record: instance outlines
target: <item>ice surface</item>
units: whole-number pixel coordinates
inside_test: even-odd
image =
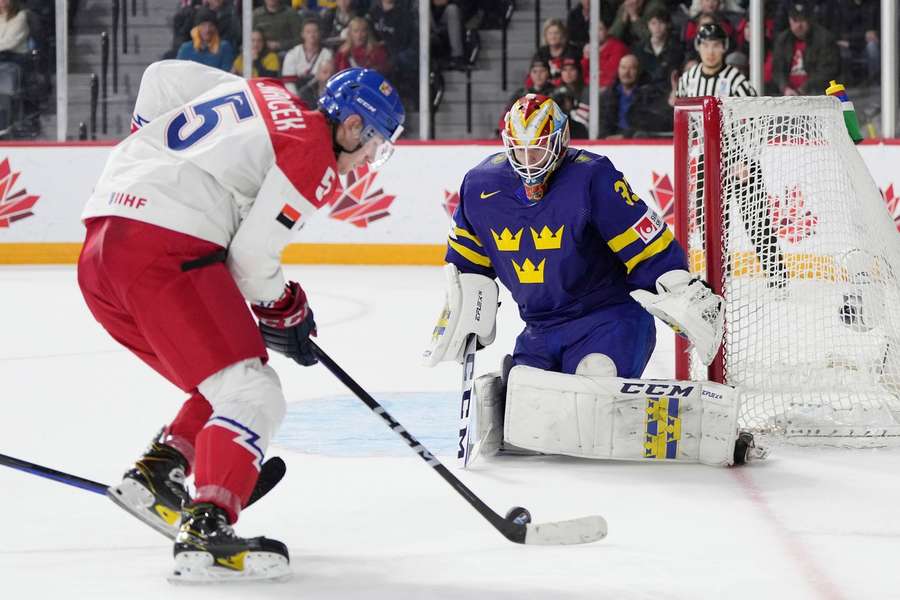
[[[500,514],[515,504],[528,507],[537,523],[600,513],[609,521],[609,538],[589,547],[524,547],[508,543],[388,431],[322,367],[302,368],[273,356],[291,406],[288,419],[272,450],[288,462],[288,474],[277,490],[243,515],[238,532],[275,536],[290,545],[294,578],[288,583],[206,588],[173,587],[164,580],[171,567],[171,548],[164,538],[121,512],[102,497],[0,467],[0,599],[316,598],[667,599],[875,599],[900,598],[897,560],[900,555],[900,451],[776,448],[769,461],[742,469],[716,469],[704,466],[610,463],[561,458],[505,458],[478,463],[471,472],[454,472]],[[0,268],[0,407],[0,452],[102,481],[113,482],[180,405],[181,394],[117,345],[95,324],[80,298],[73,268]],[[286,274],[303,282],[318,318],[321,346],[450,466],[459,368],[451,364],[428,370],[417,364],[442,302],[443,276],[439,268],[290,267]],[[520,327],[511,299],[504,295],[497,343],[477,355],[477,373],[496,368]],[[672,374],[672,337],[660,329],[660,341],[647,375],[664,377]]]

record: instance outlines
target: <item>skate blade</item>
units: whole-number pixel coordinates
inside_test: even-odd
[[[270,582],[279,582],[288,580],[292,575],[288,559],[279,554],[267,552],[248,552],[241,560],[241,570],[216,565],[214,558],[209,552],[180,552],[175,558],[175,569],[167,579],[172,584],[206,584],[265,581]]]
[[[119,485],[111,486],[107,489],[107,495],[113,502],[126,511],[165,536],[170,539],[174,539],[177,534],[180,523],[180,514],[161,506],[155,507],[153,494],[139,483],[131,479],[124,479]]]

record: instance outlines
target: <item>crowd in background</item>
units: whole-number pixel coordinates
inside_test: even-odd
[[[353,66],[373,68],[388,76],[397,86],[406,104],[414,106],[418,101],[418,50],[419,46],[418,3],[407,0],[261,0],[254,3],[251,48],[253,76],[281,76],[306,103],[314,104],[323,84],[334,72]],[[175,14],[173,47],[165,57],[192,60],[237,73],[243,73],[243,60],[241,55],[240,0],[190,0]],[[465,69],[465,30],[476,30],[490,12],[480,5],[489,4],[501,11],[503,2],[479,2],[475,0],[431,0],[431,50],[434,63],[438,69]]]
[[[253,28],[249,42],[253,76],[281,77],[309,105],[314,106],[325,82],[334,72],[353,65],[379,69],[395,83],[408,109],[418,108],[418,2],[414,0],[173,0],[172,45],[163,57],[192,60],[235,73],[243,73],[241,2],[252,2]],[[727,35],[724,63],[747,73],[750,50],[749,0],[592,0],[599,3],[599,117],[601,137],[661,136],[671,134],[671,105],[679,76],[699,61],[695,39],[700,26],[716,22]],[[755,91],[762,95],[819,95],[833,78],[847,84],[863,123],[878,117],[880,60],[880,0],[764,0],[764,89]],[[41,134],[39,116],[49,109],[53,55],[54,2],[46,0],[0,0],[0,137],[36,137]],[[569,114],[574,138],[586,137],[589,119],[588,80],[590,66],[588,18],[591,0],[571,0],[569,14],[552,15],[542,25],[542,40],[525,73],[511,75],[522,82],[508,102],[529,91],[552,96]],[[510,0],[431,0],[431,71],[471,68],[471,38],[479,29],[500,28]],[[80,2],[69,0],[69,23],[72,27]]]
[[[0,137],[37,137],[40,133],[40,114],[46,110],[50,97],[50,35],[53,16],[52,3],[42,0],[0,0]]]
[[[708,23],[717,23],[726,34],[724,67],[729,64],[748,75],[749,37],[748,0],[595,0],[600,2],[599,44],[600,138],[670,135],[672,107],[679,77],[699,62],[695,39],[699,28]],[[863,106],[866,91],[877,90],[880,74],[880,0],[766,0],[764,7],[764,89],[755,91],[760,95],[822,95],[831,79],[838,79],[860,93]],[[565,15],[548,19],[543,26],[543,44],[536,52],[522,86],[509,101],[529,92],[550,95],[569,112],[573,138],[587,137],[588,111],[587,83],[590,65],[588,18],[591,0],[581,0]],[[615,107],[627,99],[630,110],[620,119]]]

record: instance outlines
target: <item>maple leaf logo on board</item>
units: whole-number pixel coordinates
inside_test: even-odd
[[[335,219],[345,221],[364,229],[372,222],[390,216],[388,209],[395,199],[395,195],[385,194],[382,188],[372,190],[377,173],[365,164],[351,171],[347,176],[347,183],[333,203],[329,216]]]
[[[448,216],[452,218],[454,213],[460,202],[459,191],[454,191],[444,190],[444,198],[442,205]]]
[[[32,208],[40,198],[36,195],[29,195],[24,188],[14,192],[15,185],[21,173],[11,171],[8,159],[4,159],[0,166],[0,228],[8,228],[12,223],[33,215]]]
[[[650,195],[656,203],[660,210],[660,214],[669,227],[674,228],[675,215],[674,214],[674,192],[672,183],[668,174],[651,171],[651,176],[652,180],[650,190]]]
[[[800,241],[815,234],[818,218],[809,211],[805,210],[803,194],[798,185],[796,185],[789,189],[785,189],[785,194],[781,197],[770,194],[768,195],[773,223],[777,229],[777,236],[792,244]]]

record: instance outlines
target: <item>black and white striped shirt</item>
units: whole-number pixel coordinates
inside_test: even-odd
[[[680,76],[676,95],[680,98],[708,96],[724,97],[745,96],[757,96],[756,91],[745,76],[737,69],[730,65],[726,65],[715,75],[706,75],[702,70],[702,64],[698,64]]]

